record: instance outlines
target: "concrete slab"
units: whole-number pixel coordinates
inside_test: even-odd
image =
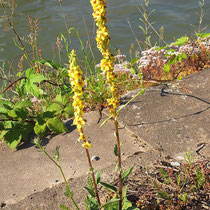
[[[144,95],[139,96],[120,112],[119,118],[120,124],[120,136],[122,143],[122,153],[123,165],[127,168],[131,165],[136,164],[147,166],[151,164],[160,157],[169,156],[173,158],[179,159],[183,157],[187,149],[195,154],[206,158],[210,158],[209,154],[210,142],[210,69],[203,71],[167,85],[162,85],[150,88],[146,91]],[[11,152],[5,144],[0,144],[0,202],[6,203],[6,210],[39,209],[59,209],[59,204],[65,204],[72,207],[70,201],[63,195],[65,188],[62,178],[57,168],[40,151],[39,153],[31,143],[22,147],[16,152]],[[67,178],[74,193],[77,201],[83,209],[84,205],[83,199],[86,192],[82,187],[87,184],[86,179],[89,170],[84,151],[80,143],[76,143],[78,134],[71,120],[67,123],[71,132],[65,134],[46,138],[44,141],[47,151],[52,154],[56,146],[60,145],[60,152],[61,156],[60,161]],[[90,151],[92,156],[97,156],[101,159],[97,161],[93,161],[95,169],[103,169],[102,178],[110,182],[114,175],[113,171],[115,167],[113,163],[116,159],[113,153],[113,149],[115,142],[113,126],[113,121],[108,121],[102,128],[97,124],[99,116],[97,112],[86,113],[87,126],[85,130],[86,134],[92,142],[93,146]],[[122,97],[122,103],[126,102],[138,92],[138,90],[130,92]],[[102,121],[107,118],[103,116]]]
[[[4,144],[0,144],[0,202],[5,202],[7,205],[15,203],[23,199],[27,196],[36,192],[38,192],[51,187],[64,181],[58,169],[43,153],[39,151],[31,144],[26,145],[14,153]],[[55,150],[56,146],[60,146],[60,163],[67,178],[67,179],[80,177],[87,174],[89,170],[84,149],[82,148],[80,143],[76,143],[78,137],[78,133],[74,126],[71,125],[72,121],[71,119],[68,123],[72,132],[61,135],[46,138],[44,141],[46,145],[46,151],[52,155]],[[93,147],[90,150],[91,156],[96,156],[100,158],[98,161],[92,161],[96,170],[99,169],[104,168],[112,164],[116,159],[113,152],[115,141],[113,126],[112,120],[101,128],[97,123],[99,116],[98,112],[86,113],[85,118],[87,119],[85,133],[92,142]],[[122,160],[136,152],[144,152],[150,150],[149,146],[143,142],[138,141],[138,143],[133,139],[132,134],[122,127],[120,130],[120,134],[122,145]]]
[[[183,156],[187,150],[196,153],[204,143],[205,145],[200,151],[201,154],[210,144],[210,68],[189,76],[180,81],[178,81],[165,85],[161,85],[149,88],[144,94],[137,97],[125,108],[120,112],[119,121],[126,127],[135,133],[142,139],[150,144],[153,148],[163,152],[166,155],[177,157]],[[137,90],[130,92],[122,97],[122,102],[126,102],[134,96],[139,91]],[[209,151],[205,151],[202,155],[209,157]]]

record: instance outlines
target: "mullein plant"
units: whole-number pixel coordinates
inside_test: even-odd
[[[110,40],[110,36],[107,25],[106,24],[108,20],[107,21],[106,14],[106,0],[90,0],[91,5],[93,9],[93,13],[92,14],[95,21],[96,25],[98,28],[96,34],[96,36],[97,46],[103,57],[101,61],[101,69],[106,79],[106,83],[108,88],[108,92],[110,96],[107,100],[109,107],[110,115],[112,115],[114,120],[115,129],[115,133],[117,146],[118,164],[119,178],[118,186],[119,200],[119,210],[123,209],[122,208],[122,182],[121,159],[121,155],[120,142],[118,128],[117,113],[116,109],[119,103],[119,95],[117,90],[116,77],[115,73],[114,72],[114,57],[111,53],[111,50],[108,48]]]
[[[89,148],[92,146],[90,141],[88,141],[84,133],[84,127],[85,123],[84,118],[84,104],[82,100],[83,98],[84,93],[83,89],[84,85],[84,82],[82,77],[83,73],[78,64],[75,50],[72,50],[69,57],[70,66],[69,71],[69,76],[72,90],[74,94],[73,97],[74,117],[73,125],[74,124],[75,124],[80,135],[79,138],[83,143],[82,145],[85,149],[92,178],[94,186],[95,193],[97,200],[99,208],[101,205],[96,183],[94,170],[91,161],[89,152]]]

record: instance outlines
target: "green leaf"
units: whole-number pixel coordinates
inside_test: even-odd
[[[0,130],[4,130],[5,129],[4,124],[3,122],[0,122]]]
[[[47,125],[50,130],[54,132],[59,134],[62,133],[66,132],[67,130],[67,129],[63,122],[60,118],[56,117],[55,117],[51,119],[48,119],[47,121]]]
[[[34,83],[39,83],[46,79],[44,76],[44,75],[37,73],[35,74],[31,74],[30,77],[30,81]]]
[[[29,115],[29,111],[25,108],[21,108],[23,109],[17,108],[19,109],[15,109],[15,112],[18,118],[19,117],[21,119],[26,119]]]
[[[42,124],[38,124],[38,121],[34,127],[34,131],[36,135],[40,137],[40,138],[44,136],[46,131],[47,126],[46,123]]]
[[[29,107],[33,105],[31,101],[27,100],[23,100],[25,101],[20,101],[15,104],[14,107],[15,108],[20,108]]]
[[[34,68],[30,68],[26,70],[25,74],[28,79],[29,79],[31,74],[34,72]]]
[[[127,186],[126,186],[122,188],[122,198],[124,199],[128,199],[126,198],[127,190]]]
[[[0,113],[6,114],[6,112],[7,114],[9,110],[12,110],[12,107],[7,104],[0,104]]]
[[[8,116],[12,117],[13,118],[17,118],[17,115],[14,109],[12,110],[10,110],[7,112]]]
[[[173,45],[182,45],[189,41],[189,39],[186,35],[185,37],[182,37],[176,40],[177,41],[171,44]]]
[[[134,167],[133,165],[132,167],[131,167],[122,174],[122,182],[126,180],[126,179],[132,171]]]
[[[116,143],[114,146],[114,152],[115,156],[118,156],[118,149]]]
[[[74,110],[73,106],[68,106],[64,108],[64,112],[67,113],[69,117],[73,117],[74,115]]]
[[[140,59],[138,58],[133,58],[130,63],[132,65],[133,65]]]
[[[117,188],[114,186],[110,184],[104,182],[100,182],[100,184],[106,188],[107,188],[114,192],[117,192]]]
[[[28,86],[28,89],[31,94],[32,92],[32,96],[33,94],[37,99],[39,97],[40,93],[40,89],[34,84],[30,82]]]
[[[86,196],[85,202],[86,206],[86,209],[95,210],[99,210],[97,201],[93,198],[89,196]]]
[[[62,67],[60,65],[50,60],[43,60],[39,61],[40,63],[46,66],[56,69],[56,70],[60,67]]]
[[[53,103],[49,105],[46,110],[49,111],[56,112],[64,110],[63,109],[60,105],[56,103]]]
[[[182,54],[182,58],[187,59],[188,58],[186,54],[187,53],[182,53],[181,56]]]
[[[96,197],[94,190],[91,189],[87,187],[84,187],[92,197]]]
[[[98,183],[96,184],[100,183],[100,175],[101,173],[99,169],[95,174],[96,183]]]
[[[110,207],[119,203],[119,199],[116,199],[114,198],[112,199],[103,205],[102,204],[101,208],[105,208]]]
[[[166,72],[170,72],[170,65],[166,64],[164,64],[163,70]]]
[[[64,106],[70,101],[70,99],[68,95],[67,94],[65,95],[60,94],[56,95],[56,97],[53,101],[53,102],[58,103]]]
[[[206,38],[210,36],[210,33],[196,33],[197,37]]]
[[[11,149],[14,150],[21,141],[22,137],[22,133],[21,130],[17,129],[10,129],[5,135],[4,137],[6,142]]]
[[[124,202],[123,205],[122,209],[125,210],[126,210],[130,207],[132,207],[132,203],[127,200],[127,201]]]
[[[68,210],[70,209],[66,206],[62,204],[60,204],[60,209],[64,210]]]
[[[1,130],[0,137],[0,141],[3,141],[4,136],[5,136],[8,131],[9,130],[3,130],[2,132]]]
[[[12,108],[13,107],[13,103],[10,101],[5,100],[1,99],[0,100],[0,105],[8,105],[6,106]]]

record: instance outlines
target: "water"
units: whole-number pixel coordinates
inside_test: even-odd
[[[27,16],[29,15],[33,18],[38,17],[41,30],[40,29],[38,42],[45,58],[52,58],[52,45],[55,45],[56,39],[61,33],[66,35],[66,31],[60,6],[56,0],[19,0],[17,7],[15,10],[15,26],[20,36],[27,38],[28,27]],[[195,28],[192,27],[191,24],[198,26],[199,17],[194,14],[199,11],[198,0],[150,0],[150,10],[155,9],[155,10],[151,16],[150,22],[155,22],[154,27],[158,30],[163,24],[165,31],[164,38],[166,42],[170,42],[179,37],[185,34],[193,36]],[[128,24],[128,20],[136,36],[139,41],[144,41],[144,37],[142,31],[137,27],[142,24],[139,19],[141,15],[136,6],[140,6],[143,1],[141,0],[107,0],[107,13],[109,21],[109,28],[111,35],[111,43],[113,49],[120,48],[121,52],[128,55],[128,53],[131,43],[135,43],[135,47],[137,50],[137,45],[134,37]],[[63,0],[62,4],[68,27],[74,27],[78,29],[82,39],[85,44],[88,38],[87,33],[89,34],[90,39],[94,41],[94,25],[92,17],[92,9],[88,0]],[[6,20],[1,9],[0,11],[0,66],[2,66],[3,61],[7,62],[8,61],[14,62],[18,60],[22,52],[13,44],[13,34],[11,30],[5,33],[3,29]],[[210,5],[210,1],[205,0],[205,14],[203,22],[204,27],[210,19],[210,13],[209,9]],[[71,48],[79,49],[80,47],[77,37],[74,35],[72,38]],[[97,56],[97,51],[93,45],[96,58]],[[63,55],[63,61],[66,61],[67,57]],[[154,37],[158,40],[154,32],[153,33]],[[64,47],[62,51],[64,52]]]

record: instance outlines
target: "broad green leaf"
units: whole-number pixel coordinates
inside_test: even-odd
[[[64,95],[59,94],[55,96],[57,97],[52,101],[60,104],[62,104],[64,107],[69,101],[70,100],[68,95]]]
[[[41,92],[41,89],[36,86],[35,84],[31,83],[30,84],[30,92],[37,98],[38,98]]]
[[[14,108],[20,108],[29,107],[33,105],[31,101],[27,100],[25,100],[17,102],[14,106]]]
[[[5,135],[4,137],[6,142],[11,149],[14,150],[21,141],[22,137],[22,133],[21,130],[17,129],[10,129]]]
[[[42,137],[45,135],[47,125],[46,124],[46,123],[39,125],[41,124],[36,123],[36,125],[34,127],[34,131],[37,136]]]
[[[63,122],[60,118],[56,117],[53,118],[48,120],[47,121],[47,125],[50,130],[54,132],[59,134],[62,133],[66,132],[67,130],[67,129]]]
[[[11,109],[13,107],[13,103],[11,101],[7,101],[7,100],[0,99],[0,107],[2,105],[6,105],[10,107]]]
[[[14,109],[13,110],[9,110],[8,113],[9,116],[13,118],[17,118],[17,115]]]
[[[30,68],[26,70],[25,74],[28,79],[29,79],[31,74],[33,74],[34,70],[34,68]]]
[[[132,171],[134,167],[133,165],[132,167],[131,167],[122,174],[122,181],[125,181],[126,179]]]
[[[8,131],[9,130],[3,130],[2,132],[1,130],[0,137],[0,141],[2,141],[4,137]]]
[[[96,197],[94,190],[91,189],[87,187],[84,187],[92,197]]]
[[[177,41],[171,44],[173,45],[182,45],[189,41],[189,38],[185,36],[186,37],[182,37],[176,40]]]
[[[54,112],[46,111],[37,115],[36,119],[39,125],[40,124],[44,124],[46,120],[47,121],[49,119],[54,118]]]
[[[104,182],[100,182],[101,185],[109,189],[114,192],[117,192],[117,188],[114,186],[110,184]]]
[[[26,119],[29,115],[29,113],[28,109],[24,108],[20,108],[22,109],[19,108],[14,110],[16,111],[15,112],[17,116],[18,117],[22,119]]]
[[[74,115],[74,110],[73,106],[68,106],[64,108],[64,112],[65,112],[70,116],[68,117],[73,117]]]
[[[0,113],[6,114],[6,112],[7,114],[10,109],[7,109],[4,105],[0,105]]]
[[[49,111],[56,112],[64,110],[63,109],[60,105],[56,103],[53,103],[49,105],[46,110]]]
[[[39,83],[46,79],[44,76],[44,75],[37,73],[35,74],[31,74],[30,77],[30,81],[34,83]]]
[[[114,198],[112,199],[103,205],[102,204],[101,208],[105,208],[110,207],[113,205],[115,205],[119,203],[119,199],[116,199]]]

